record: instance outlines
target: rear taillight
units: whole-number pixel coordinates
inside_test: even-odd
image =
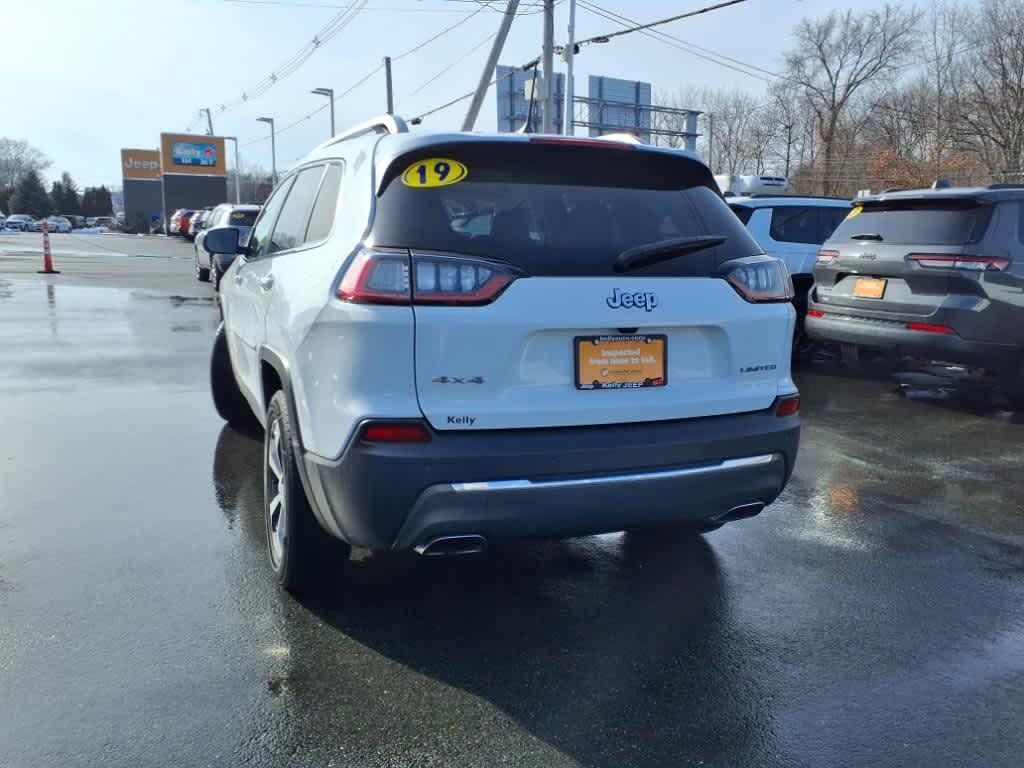
[[[403,251],[363,249],[348,267],[338,286],[337,296],[346,301],[375,304],[475,306],[491,303],[520,275],[513,269],[487,261],[467,257],[419,253],[409,254]]]
[[[380,422],[368,422],[362,427],[361,437],[362,441],[371,442],[399,443],[406,442],[429,442],[431,438],[430,432],[421,421],[382,421]]]
[[[921,332],[948,335],[953,335],[956,333],[954,329],[948,326],[943,325],[919,322],[911,322],[906,324],[906,329]]]
[[[908,261],[916,263],[925,268],[936,269],[956,269],[976,271],[1004,271],[1010,264],[1010,259],[1001,257],[989,257],[965,255],[935,254],[912,254],[907,257]]]
[[[807,317],[814,318],[821,318],[825,316],[824,311],[815,309],[807,309]]]
[[[774,257],[762,255],[732,260],[721,265],[722,275],[744,299],[750,302],[779,302],[792,300],[794,291],[789,271],[781,260]]]
[[[776,401],[776,416],[781,418],[791,416],[799,412],[800,404],[800,399],[798,395],[793,395],[780,398]]]
[[[839,251],[823,249],[817,252],[817,264],[827,264],[831,263],[839,258]]]

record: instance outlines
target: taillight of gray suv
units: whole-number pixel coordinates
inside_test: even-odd
[[[1024,187],[997,186],[984,188],[953,188],[896,192],[860,199],[818,254],[805,329],[812,338],[889,350],[918,357],[985,368],[998,373],[1016,408],[1024,403]]]

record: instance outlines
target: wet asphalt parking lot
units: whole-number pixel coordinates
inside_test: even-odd
[[[690,543],[616,536],[501,546],[482,557],[446,560],[359,554],[335,594],[302,604],[276,589],[264,557],[259,440],[224,427],[208,398],[207,357],[218,317],[211,287],[193,280],[190,245],[161,238],[53,237],[59,275],[39,276],[38,235],[0,238],[0,766],[589,766],[1020,766],[1024,745],[1024,418],[1001,411],[997,394],[971,383],[900,388],[890,371],[872,364],[856,375],[827,360],[799,367],[804,426],[799,464],[784,496],[763,514]]]

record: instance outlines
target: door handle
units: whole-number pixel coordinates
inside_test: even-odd
[[[259,283],[261,288],[265,291],[269,290],[273,287],[274,281],[273,276],[269,274],[260,279]]]

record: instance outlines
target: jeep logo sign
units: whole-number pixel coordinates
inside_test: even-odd
[[[122,179],[159,179],[161,175],[160,155],[159,150],[121,149]]]
[[[655,293],[651,292],[629,292],[614,288],[611,296],[606,299],[607,304],[611,309],[626,308],[642,308],[649,312],[659,305],[659,301]]]

